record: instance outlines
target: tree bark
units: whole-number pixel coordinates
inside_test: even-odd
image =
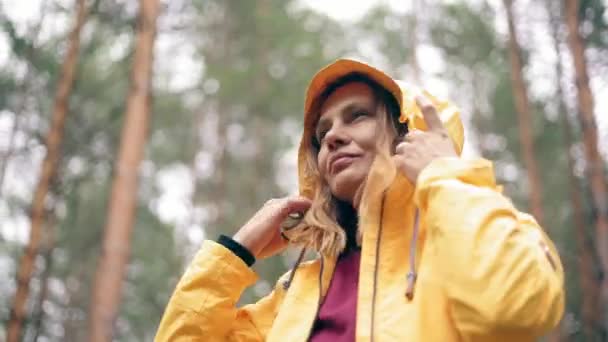
[[[134,57],[131,72],[131,80],[117,161],[114,168],[114,178],[108,205],[108,211],[101,252],[96,272],[89,317],[88,341],[111,341],[114,333],[114,325],[118,312],[124,274],[130,254],[131,237],[136,205],[138,182],[138,168],[143,156],[149,121],[150,101],[150,91],[156,23],[160,8],[159,0],[141,0]]]
[[[586,162],[586,172],[589,180],[595,219],[595,245],[599,258],[602,271],[604,275],[601,285],[601,306],[604,311],[599,319],[605,323],[608,304],[608,268],[608,207],[607,188],[604,170],[604,163],[598,151],[598,135],[596,121],[594,115],[594,99],[591,91],[587,68],[584,43],[579,31],[579,21],[578,16],[579,0],[565,0],[565,16],[568,29],[568,41],[574,64],[576,76],[577,99],[578,105],[578,117],[581,125]]]
[[[524,164],[527,170],[527,174],[530,190],[529,195],[531,212],[542,227],[544,221],[544,217],[542,205],[542,184],[539,176],[539,172],[534,153],[534,142],[532,130],[532,117],[525,83],[522,70],[523,64],[515,26],[511,4],[513,0],[503,0],[507,15],[509,31],[509,53],[511,68],[511,78],[516,107],[522,154],[524,159]]]
[[[540,225],[544,227],[544,214],[542,204],[542,183],[539,175],[539,171],[535,156],[534,147],[534,140],[531,127],[533,123],[527,91],[523,75],[523,64],[521,56],[521,49],[519,44],[513,16],[512,4],[513,0],[503,0],[506,11],[509,30],[509,56],[511,67],[511,79],[517,114],[522,153],[527,171],[529,186],[530,210]],[[561,340],[561,330],[559,326],[547,336],[547,340],[552,342]]]
[[[597,339],[596,330],[600,325],[599,319],[601,312],[599,304],[599,278],[595,273],[593,265],[594,261],[593,246],[588,237],[583,208],[583,195],[579,187],[579,183],[574,174],[575,160],[570,152],[574,139],[573,132],[564,98],[564,92],[561,82],[563,78],[562,57],[560,46],[561,8],[561,4],[554,4],[556,8],[552,7],[551,0],[546,0],[545,5],[550,18],[551,31],[553,38],[553,45],[557,58],[556,68],[557,86],[556,96],[558,101],[559,114],[562,125],[563,135],[568,167],[567,176],[575,229],[576,242],[580,259],[578,257],[581,289],[583,293],[582,300],[582,321],[583,331],[587,340],[592,341]]]
[[[47,233],[45,237],[44,250],[43,257],[45,261],[44,264],[44,269],[40,275],[40,289],[39,294],[32,317],[32,337],[31,341],[36,342],[41,334],[44,315],[44,304],[48,297],[49,292],[48,283],[53,267],[53,252],[55,245],[55,238],[54,233],[56,222],[56,217],[52,216],[48,220],[48,226]]]
[[[68,102],[74,81],[80,46],[80,34],[85,21],[87,12],[85,0],[77,0],[76,22],[69,36],[68,50],[62,67],[53,106],[51,127],[46,138],[45,144],[47,152],[42,164],[41,174],[33,198],[30,220],[31,222],[29,239],[21,259],[17,275],[17,288],[7,329],[7,342],[16,342],[20,340],[22,333],[24,320],[26,313],[26,305],[29,294],[29,287],[33,272],[35,259],[39,251],[43,226],[45,219],[45,201],[51,184],[56,174],[57,165],[60,158],[60,149],[64,134],[64,130],[68,109]]]

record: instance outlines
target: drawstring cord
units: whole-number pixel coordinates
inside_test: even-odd
[[[294,265],[287,281],[283,283],[283,286],[284,290],[288,290],[294,278],[295,274],[296,271],[302,261],[306,251],[306,250],[305,246],[301,251]]]
[[[418,236],[419,226],[419,211],[417,208],[415,214],[415,219],[412,238],[410,245],[409,268],[406,278],[407,280],[407,286],[406,290],[405,295],[408,300],[412,300],[414,296],[414,289],[417,278],[416,265],[416,249]],[[283,285],[284,290],[288,290],[294,278],[297,269],[301,263],[304,257],[307,248],[302,248],[302,249],[294,265],[287,281]]]
[[[405,295],[408,300],[412,300],[414,295],[414,290],[415,284],[417,277],[415,260],[416,254],[416,247],[418,235],[419,225],[419,211],[420,210],[416,209],[415,216],[415,222],[414,224],[412,241],[410,245],[409,270],[406,277],[407,279],[407,287]]]

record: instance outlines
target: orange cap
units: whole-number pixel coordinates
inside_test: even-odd
[[[340,59],[325,67],[315,74],[308,87],[305,101],[304,112],[308,115],[314,102],[321,93],[331,84],[342,77],[352,73],[360,73],[365,75],[383,87],[391,93],[399,103],[400,107],[402,106],[402,90],[398,83],[392,78],[385,73],[367,64],[349,59]]]

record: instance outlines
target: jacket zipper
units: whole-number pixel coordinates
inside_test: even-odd
[[[316,309],[313,321],[313,323],[310,328],[308,334],[306,341],[309,341],[311,337],[317,317],[319,313],[321,304],[322,304],[322,280],[324,269],[324,259],[325,258],[321,257],[320,264],[320,270],[318,280],[319,291],[319,295]]]
[[[374,268],[373,281],[373,285],[371,313],[371,321],[370,338],[372,342],[374,341],[375,312],[376,299],[377,293],[377,280],[378,276],[380,247],[381,240],[383,227],[383,213],[385,201],[385,195],[383,195],[381,203],[380,212],[380,216],[378,233],[378,237],[376,240],[376,248]]]

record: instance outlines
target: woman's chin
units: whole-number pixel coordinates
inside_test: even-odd
[[[357,192],[365,177],[363,177],[357,173],[352,170],[347,170],[342,171],[335,176],[331,183],[331,188],[333,196],[343,201],[353,204],[354,199]]]

